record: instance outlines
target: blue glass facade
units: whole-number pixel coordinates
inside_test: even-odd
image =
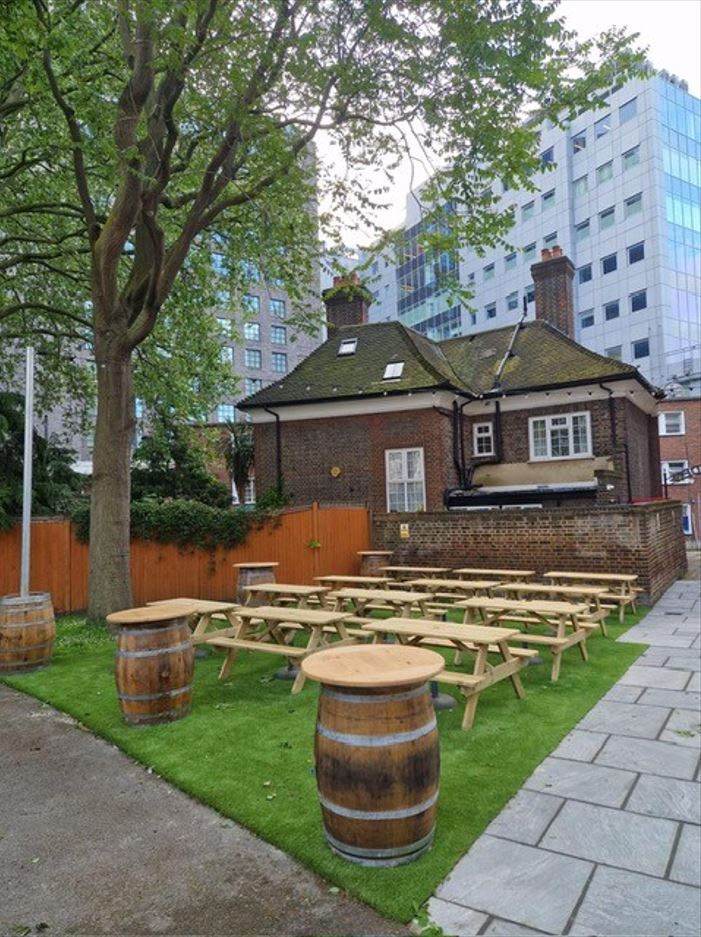
[[[670,82],[658,80],[665,197],[664,210],[667,257],[669,265],[668,295],[669,307],[663,326],[666,362],[667,367],[681,374],[699,370],[701,315],[701,102]]]
[[[460,327],[460,307],[449,307],[450,296],[446,286],[451,279],[456,279],[458,275],[458,258],[447,251],[437,251],[426,248],[422,243],[422,235],[433,228],[422,221],[403,231],[396,271],[397,299],[397,316],[403,323],[432,338],[443,338],[458,334]]]

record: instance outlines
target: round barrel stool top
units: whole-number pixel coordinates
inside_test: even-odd
[[[151,606],[128,609],[112,613],[106,616],[107,622],[111,625],[137,627],[143,625],[157,625],[161,623],[165,624],[181,617],[187,617],[189,613],[187,610],[156,606]]]
[[[311,654],[300,663],[306,676],[321,683],[349,687],[387,687],[424,682],[439,673],[444,668],[444,661],[441,655],[428,649],[385,644],[348,646],[336,649],[331,648]]]
[[[362,556],[393,556],[393,551],[357,551],[357,555]]]
[[[244,563],[237,563],[233,564],[234,568],[242,569],[274,568],[280,565],[278,562],[248,562]]]

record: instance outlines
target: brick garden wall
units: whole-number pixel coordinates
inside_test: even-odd
[[[638,585],[644,590],[643,601],[656,601],[665,589],[686,570],[686,556],[680,518],[681,508],[677,502],[657,502],[646,505],[566,508],[409,514],[375,514],[373,518],[373,549],[394,550],[392,562],[396,564],[522,568],[533,569],[540,575],[551,569],[580,571],[634,573],[640,577]],[[401,522],[409,524],[410,538],[402,541],[398,533]]]

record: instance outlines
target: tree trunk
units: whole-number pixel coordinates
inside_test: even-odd
[[[88,618],[102,620],[108,613],[132,606],[130,574],[130,465],[132,440],[134,427],[131,354],[127,351],[108,350],[103,354],[96,345],[97,371],[97,412],[93,456],[93,475],[91,496],[89,563],[89,591]]]

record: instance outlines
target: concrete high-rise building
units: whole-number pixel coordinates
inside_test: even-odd
[[[502,207],[514,205],[516,221],[508,237],[514,249],[492,248],[480,257],[472,251],[428,257],[418,244],[422,224],[419,196],[409,195],[402,249],[396,265],[381,258],[370,265],[367,285],[374,295],[369,321],[396,319],[435,339],[500,327],[519,320],[525,297],[528,318],[534,317],[534,291],[531,268],[544,250],[558,244],[575,265],[574,294],[576,337],[594,351],[635,364],[653,383],[680,382],[692,393],[701,391],[701,101],[689,93],[684,82],[663,72],[611,88],[604,108],[583,112],[564,130],[545,123],[541,129],[542,170],[534,179],[538,192],[498,191]],[[472,311],[455,302],[441,286],[441,274],[454,274],[473,291]]]

